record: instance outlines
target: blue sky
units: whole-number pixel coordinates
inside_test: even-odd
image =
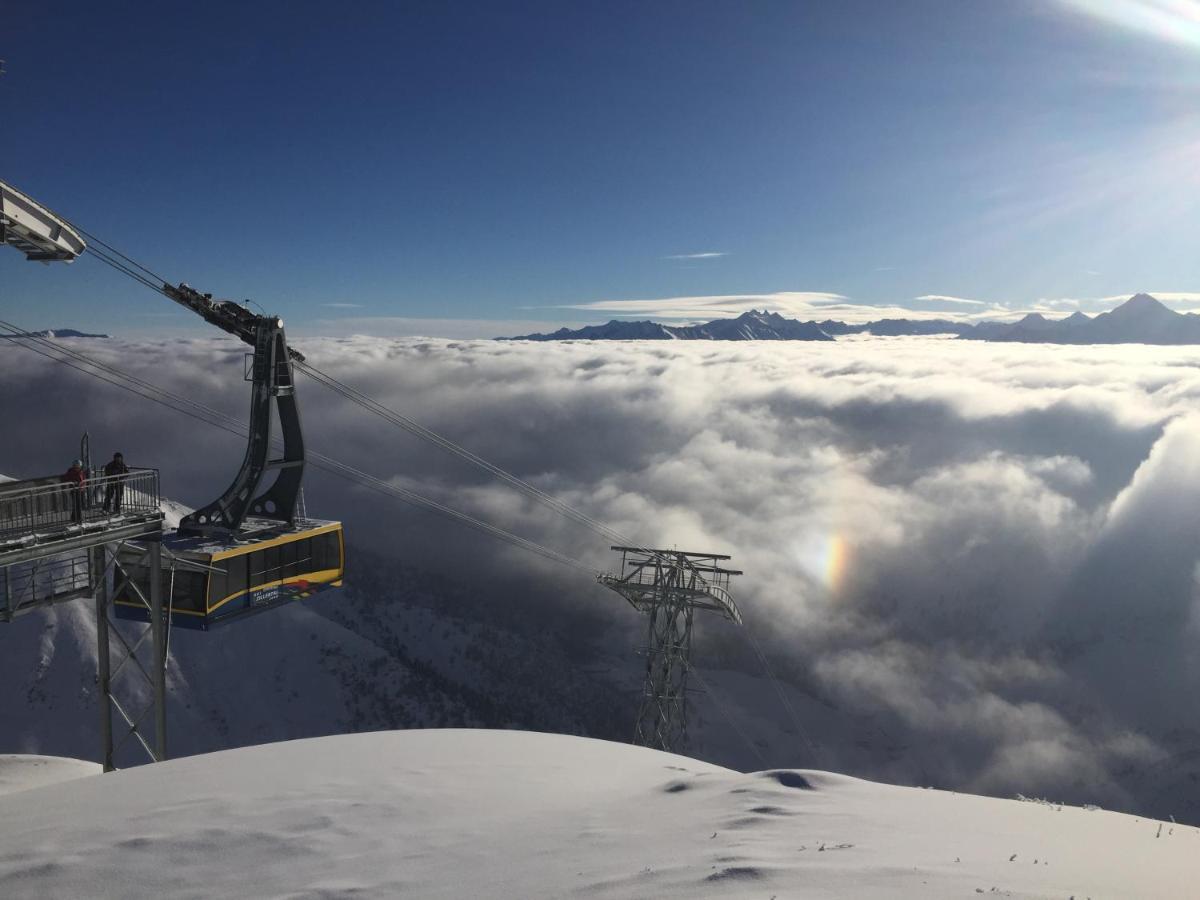
[[[1137,289],[1175,294],[1180,306],[1200,302],[1200,144],[1200,3],[1195,0],[916,0],[895,2],[792,3],[74,3],[6,8],[0,21],[0,114],[5,125],[0,176],[166,275],[227,297],[249,297],[311,331],[491,333],[532,320],[555,324],[651,313],[657,317],[770,306],[808,318],[865,304],[990,315],[996,308],[1090,309]],[[69,267],[41,267],[9,251],[0,255],[0,307],[29,327],[73,325],[125,333],[199,328],[161,298],[86,258]],[[915,298],[957,297],[983,305]]]

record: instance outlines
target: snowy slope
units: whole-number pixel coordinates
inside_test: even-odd
[[[965,898],[980,894],[1016,897],[1194,897],[1200,830],[1108,812],[894,787],[813,771],[781,770],[745,774],[655,751],[581,738],[520,732],[446,730],[375,733],[300,741],[202,756],[0,796],[0,895],[7,897],[275,897],[279,896],[558,897]]]
[[[33,788],[100,774],[103,768],[98,764],[75,759],[47,756],[25,755],[0,755],[0,795],[8,794]]]

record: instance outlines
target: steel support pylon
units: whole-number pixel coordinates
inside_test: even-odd
[[[101,721],[101,760],[105,773],[117,769],[118,753],[130,740],[152,763],[167,759],[166,730],[166,623],[164,613],[161,549],[158,542],[137,545],[149,558],[149,598],[145,595],[121,564],[118,554],[121,545],[110,544],[95,548],[95,570],[100,574],[95,583],[97,622],[98,693]],[[149,624],[122,621],[119,628],[113,617],[112,599],[127,583],[150,612]]]
[[[740,614],[727,590],[729,577],[740,572],[716,566],[716,562],[729,558],[721,555],[622,547],[613,547],[623,553],[621,575],[601,575],[600,582],[623,596],[637,609],[647,614],[648,628],[645,651],[646,665],[633,743],[669,752],[681,752],[687,746],[687,682],[689,672],[694,613],[697,608],[718,612],[731,621],[740,623]]]
[[[642,696],[636,723],[634,744],[672,752],[685,747],[687,739],[687,684],[694,608],[679,593],[671,591],[669,584],[664,586],[660,599],[648,613],[648,637],[645,649],[646,665]]]

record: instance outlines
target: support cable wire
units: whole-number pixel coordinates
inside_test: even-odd
[[[89,246],[88,251],[91,255],[109,266],[157,292],[163,294],[161,283],[155,283],[109,255],[105,252]]]
[[[295,361],[294,366],[335,392],[401,428],[459,456],[562,515],[573,520],[609,540],[629,546],[637,544],[634,540],[571,506],[443,436],[390,409],[332,377],[300,361]],[[165,278],[73,223],[67,222],[92,243],[88,249],[103,262],[167,298],[172,299],[164,290]],[[659,558],[664,556],[648,548],[634,547]],[[695,573],[700,583],[708,583],[699,573]]]
[[[34,335],[0,319],[0,326],[16,333],[0,337],[21,338],[17,343],[29,350],[80,372],[240,437],[248,437],[245,424],[216,410],[174,394],[78,352]],[[600,570],[581,561],[452,508],[440,502],[392,484],[318,452],[308,451],[308,459],[317,467],[367,488],[425,509],[437,512],[536,555],[599,576]],[[71,357],[84,364],[78,364],[65,357]],[[92,371],[84,366],[91,366],[100,371]]]
[[[560,514],[581,524],[605,538],[620,544],[631,545],[637,543],[629,537],[580,511],[462,446],[391,409],[321,371],[300,361],[295,361],[293,365],[326,387],[395,425],[456,455],[484,470]],[[160,275],[73,223],[69,223],[91,242],[88,249],[99,260],[169,299],[162,286],[166,282]],[[650,552],[648,548],[638,548]]]
[[[777,695],[788,714],[799,737],[807,747],[813,761],[814,766],[819,764],[820,757],[815,746],[809,738],[806,731],[800,722],[800,718],[793,705],[788,698],[768,661],[767,657],[760,644],[749,629],[742,628],[748,642],[754,651],[773,686]]]
[[[97,244],[114,256],[119,258],[130,267],[137,269],[144,273],[145,277],[160,286],[167,282],[164,278],[144,265],[138,262],[77,224],[64,219],[70,226],[86,239],[92,252],[98,252],[94,249]]]
[[[442,435],[391,409],[305,362],[295,362],[294,366],[329,389],[398,427],[459,457],[498,478],[540,503],[615,542],[628,544],[633,543],[631,539],[600,521],[573,507]]]
[[[727,723],[751,750],[765,770],[769,765],[765,757],[757,745],[738,724],[718,697],[712,687],[703,677],[698,669],[693,666],[689,666],[688,671],[700,684],[705,694],[711,699],[713,704]]]
[[[663,561],[675,562],[669,555],[641,546],[632,538],[560,500],[499,466],[492,463],[452,440],[418,423],[305,362],[295,361],[293,366],[336,393],[390,423],[455,455],[498,478],[546,507],[584,526],[605,539]],[[698,572],[694,572],[696,579],[703,585],[708,586],[708,581]]]

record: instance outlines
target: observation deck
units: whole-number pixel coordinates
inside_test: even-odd
[[[93,594],[98,576],[93,570],[92,547],[161,535],[163,518],[159,503],[159,472],[154,469],[134,469],[125,475],[89,478],[80,486],[62,481],[61,475],[0,483],[0,623],[32,609]]]

